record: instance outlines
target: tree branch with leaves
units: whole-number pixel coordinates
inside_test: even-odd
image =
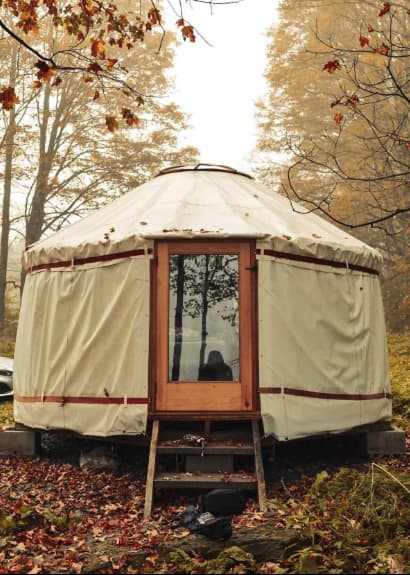
[[[365,226],[383,226],[388,233],[398,233],[405,223],[404,217],[410,210],[408,198],[410,189],[410,49],[408,32],[410,25],[410,11],[402,4],[385,2],[378,11],[369,12],[369,20],[360,24],[355,44],[346,46],[343,41],[324,40],[316,29],[316,37],[324,50],[315,53],[316,57],[327,57],[322,70],[337,86],[337,95],[329,102],[330,112],[333,116],[334,127],[312,140],[289,139],[289,148],[295,160],[289,168],[282,188],[289,198],[300,201],[312,211],[318,211],[336,223],[352,229]],[[352,214],[347,218],[337,210],[345,194],[356,194],[362,208],[361,213]],[[303,180],[310,182],[308,194],[300,185]]]

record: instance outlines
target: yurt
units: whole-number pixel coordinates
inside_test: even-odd
[[[264,434],[280,441],[339,432],[391,419],[391,396],[384,317],[379,281],[381,258],[379,252],[314,214],[292,207],[288,199],[268,190],[250,176],[228,167],[201,164],[170,168],[102,209],[27,248],[23,259],[26,275],[15,352],[14,409],[15,421],[35,429],[69,430],[88,436],[108,437],[145,435],[150,419],[164,417],[189,420],[219,418],[227,421],[245,418],[262,421]]]

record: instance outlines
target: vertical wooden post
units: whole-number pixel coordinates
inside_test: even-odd
[[[148,518],[151,514],[153,497],[154,479],[156,463],[156,456],[158,439],[159,429],[159,420],[155,419],[153,422],[151,437],[149,456],[147,472],[146,483],[145,499],[144,508],[144,518]]]
[[[211,421],[208,420],[204,422],[204,433],[205,437],[209,437],[211,433]]]
[[[266,492],[265,483],[264,472],[261,449],[259,429],[259,422],[256,420],[252,420],[252,431],[254,448],[255,466],[256,475],[258,486],[258,495],[259,505],[260,511],[264,512],[267,510],[266,501]]]

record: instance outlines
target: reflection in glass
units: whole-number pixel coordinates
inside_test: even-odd
[[[197,381],[201,380],[216,381],[239,381],[239,254],[188,254],[170,255],[169,262],[169,381]]]

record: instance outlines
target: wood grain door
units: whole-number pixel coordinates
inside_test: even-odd
[[[252,337],[255,306],[253,300],[254,243],[250,241],[175,240],[158,242],[157,250],[154,351],[150,360],[154,362],[152,372],[155,382],[155,411],[186,412],[244,412],[253,410],[253,347]]]

